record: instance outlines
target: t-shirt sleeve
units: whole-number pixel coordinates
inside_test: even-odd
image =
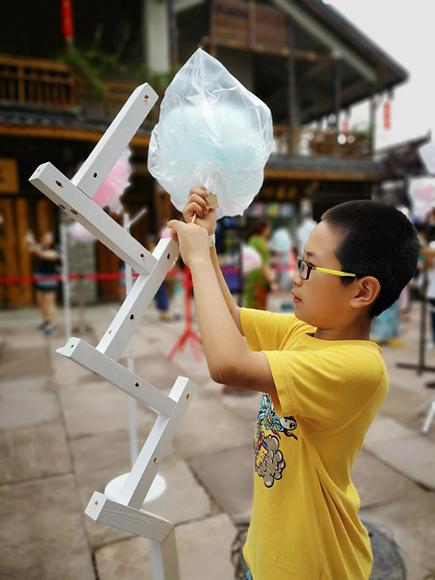
[[[341,426],[353,417],[368,401],[379,385],[385,369],[376,354],[369,352],[365,349],[348,347],[303,351],[264,351],[269,364],[276,388],[276,395],[272,397],[275,409],[279,416],[297,415],[312,420],[317,428],[329,429]]]
[[[293,314],[287,314],[270,312],[256,309],[241,308],[240,313],[240,318],[242,329],[251,350],[255,351],[280,349],[284,339],[292,330],[296,325],[299,322]]]

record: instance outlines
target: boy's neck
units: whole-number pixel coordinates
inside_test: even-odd
[[[355,321],[350,325],[346,327],[325,329],[316,328],[317,329],[313,337],[324,340],[370,340],[370,334],[371,320],[364,319],[360,321]]]

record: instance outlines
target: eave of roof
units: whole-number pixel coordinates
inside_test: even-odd
[[[361,54],[365,56],[368,60],[381,63],[387,68],[396,79],[389,86],[389,88],[398,84],[405,82],[409,77],[409,72],[353,23],[347,19],[338,11],[330,5],[326,4],[321,0],[303,0],[302,4],[314,14],[325,21],[334,31],[337,36],[339,36]]]
[[[91,119],[72,113],[65,112],[53,113],[49,111],[16,109],[9,106],[0,110],[0,136],[15,137],[42,138],[91,142],[98,142],[101,137],[108,127],[108,124],[96,119]],[[139,147],[145,147],[149,146],[150,128],[144,125],[138,131],[132,141],[132,145]]]

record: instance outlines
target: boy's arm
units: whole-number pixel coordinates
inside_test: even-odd
[[[217,217],[215,209],[209,207],[208,200],[209,202],[208,194],[205,188],[201,187],[194,187],[190,190],[187,202],[183,209],[183,216],[186,223],[191,223],[193,219],[196,220],[196,224],[205,228],[210,236],[215,233]],[[233,319],[237,326],[239,332],[243,335],[240,319],[240,309],[235,302],[229,290],[221,270],[215,246],[210,249],[210,256],[222,294]]]
[[[195,298],[196,311],[208,366],[212,379],[219,383],[255,390],[273,395],[276,391],[270,368],[264,353],[251,351],[243,338],[231,313],[220,287],[214,265],[210,257],[201,257],[192,260],[189,265],[191,271]]]
[[[224,277],[221,270],[215,246],[210,249],[210,255],[218,283],[227,306],[236,325],[238,329],[243,337],[243,332],[240,317],[240,309],[236,303],[228,287]]]

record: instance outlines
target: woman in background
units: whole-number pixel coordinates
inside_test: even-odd
[[[244,307],[265,310],[267,301],[268,291],[275,288],[274,274],[270,266],[270,254],[268,240],[270,233],[270,227],[267,221],[262,220],[254,224],[251,235],[248,240],[248,245],[256,250],[261,257],[262,261],[262,265],[258,268],[254,269],[247,273],[245,282]]]
[[[60,258],[55,246],[54,233],[48,230],[42,237],[39,245],[35,240],[34,236],[32,232],[28,232],[25,241],[29,252],[34,255],[36,259],[34,271],[36,296],[36,302],[42,316],[42,322],[38,327],[46,336],[54,334],[58,321],[56,305],[56,296],[58,284]]]

